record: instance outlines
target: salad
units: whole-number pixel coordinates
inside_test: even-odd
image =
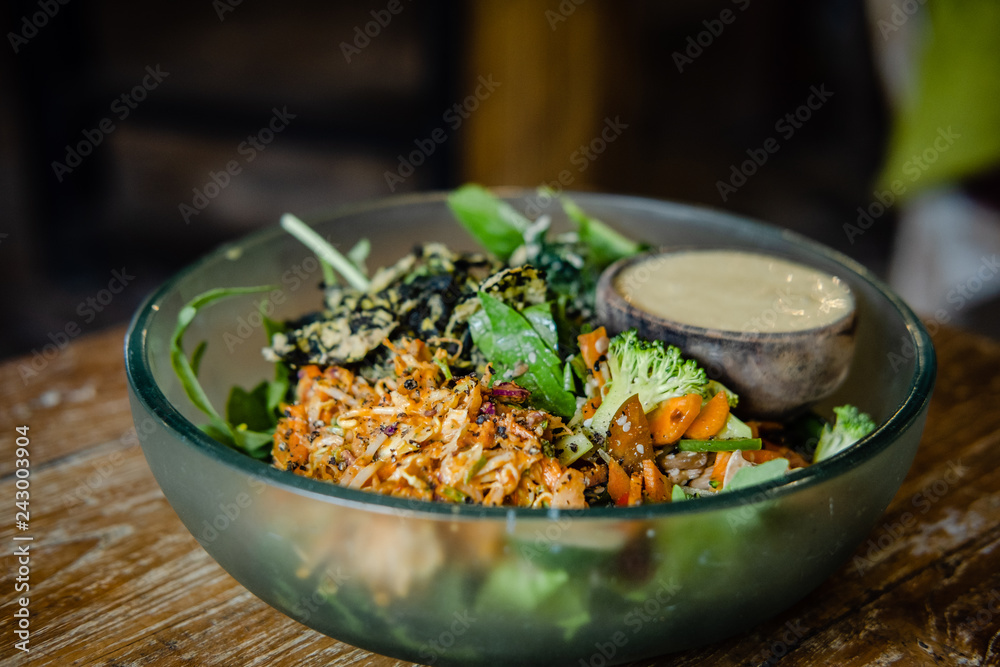
[[[676,347],[640,338],[634,330],[610,332],[595,319],[594,292],[600,273],[613,262],[647,248],[586,213],[564,196],[558,199],[574,230],[553,235],[548,215],[532,221],[479,185],[466,185],[450,194],[448,204],[456,219],[482,246],[481,252],[456,252],[439,243],[426,243],[370,275],[365,266],[370,244],[365,240],[343,254],[294,216],[283,216],[282,226],[316,253],[324,273],[321,307],[294,321],[276,322],[262,316],[269,339],[263,353],[275,366],[275,377],[249,390],[233,387],[223,412],[217,411],[201,388],[197,375],[205,343],[186,353],[182,337],[200,309],[228,296],[268,290],[271,286],[210,290],[182,308],[171,344],[171,361],[191,401],[210,418],[202,428],[218,441],[288,472],[356,489],[421,500],[556,509],[685,501],[768,481],[844,450],[876,428],[871,418],[850,404],[836,408],[830,422],[811,413],[784,424],[746,420],[739,417],[739,397]]]

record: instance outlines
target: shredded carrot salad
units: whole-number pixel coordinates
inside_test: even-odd
[[[552,454],[552,441],[570,431],[559,417],[544,411],[520,406],[528,393],[509,382],[491,385],[491,377],[464,376],[451,379],[443,347],[433,352],[423,341],[408,339],[390,346],[395,377],[385,377],[373,383],[341,366],[305,366],[300,369],[294,404],[287,405],[276,429],[272,454],[275,466],[303,476],[329,481],[343,486],[401,497],[499,506],[585,508],[584,491],[605,478],[596,467],[591,475],[586,468],[564,466]]]

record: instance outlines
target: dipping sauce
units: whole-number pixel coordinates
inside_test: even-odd
[[[694,250],[656,255],[626,267],[617,275],[613,286],[632,305],[659,317],[683,324],[728,331],[765,332],[786,332],[806,330],[831,324],[849,314],[854,308],[853,298],[847,286],[838,278],[801,264],[770,255],[734,250]]]

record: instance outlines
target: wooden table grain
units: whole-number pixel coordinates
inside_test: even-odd
[[[0,660],[4,664],[57,665],[394,665],[406,663],[369,653],[316,633],[265,605],[224,572],[187,532],[159,490],[139,448],[129,411],[122,353],[123,328],[115,328],[74,341],[52,359],[24,357],[0,363],[0,483],[3,604]],[[909,475],[882,518],[848,563],[792,609],[727,642],[642,663],[658,665],[841,665],[1000,664],[1000,343],[941,326],[933,337],[939,360],[939,374],[923,440]],[[16,527],[16,442],[18,426],[28,426],[30,520],[26,531]],[[16,648],[20,597],[27,597],[28,653]],[[30,585],[28,592],[16,592],[18,583]],[[13,553],[27,545],[28,557]]]

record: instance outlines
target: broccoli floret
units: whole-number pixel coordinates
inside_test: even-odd
[[[643,410],[647,413],[668,398],[694,393],[705,396],[710,386],[705,370],[693,360],[682,358],[680,350],[672,345],[665,346],[662,341],[648,341],[639,338],[635,329],[630,329],[613,337],[609,342],[607,353],[607,361],[610,378],[606,381],[607,392],[591,420],[589,428],[596,435],[604,436],[610,427],[611,421],[623,403],[634,394],[638,394]]]
[[[832,425],[825,425],[820,435],[814,455],[814,463],[829,458],[846,449],[874,430],[877,426],[869,415],[861,411],[854,405],[847,404],[834,408],[835,419]]]

